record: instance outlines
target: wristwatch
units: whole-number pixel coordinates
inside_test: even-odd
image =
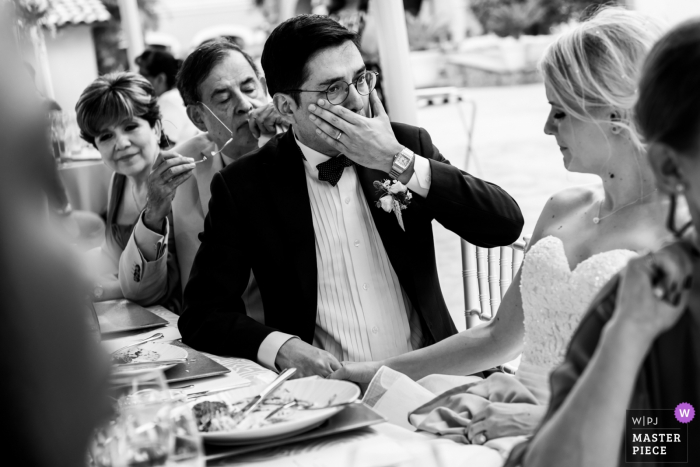
[[[401,151],[394,156],[394,158],[391,170],[389,174],[393,179],[398,179],[401,175],[410,165],[413,161],[415,157],[415,153],[408,148],[404,147]]]

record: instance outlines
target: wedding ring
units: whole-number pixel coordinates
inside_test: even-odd
[[[342,131],[339,131],[338,135],[335,138],[336,141],[338,141],[342,135]]]
[[[487,440],[486,432],[481,432],[476,435],[475,436],[473,440],[472,439],[473,444],[480,445],[484,445]]]

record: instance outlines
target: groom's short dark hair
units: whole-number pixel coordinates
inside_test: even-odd
[[[292,89],[299,89],[308,77],[309,71],[306,67],[307,63],[318,53],[327,48],[339,46],[350,40],[357,45],[357,35],[326,16],[314,15],[299,15],[284,22],[275,28],[265,43],[261,61],[267,82],[268,89],[271,96],[279,92],[286,92]],[[289,92],[298,103],[298,93]]]

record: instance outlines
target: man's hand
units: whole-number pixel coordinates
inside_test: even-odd
[[[161,232],[163,221],[171,209],[171,204],[176,192],[176,188],[186,181],[192,175],[192,171],[195,167],[194,160],[174,153],[162,152],[156,160],[148,177],[148,198],[145,210],[144,223],[151,231]]]
[[[373,112],[374,118],[367,118],[357,114],[339,105],[333,105],[322,99],[318,100],[318,105],[311,104],[308,109],[312,114],[309,118],[317,126],[316,133],[320,136],[330,145],[359,165],[389,173],[393,163],[394,156],[403,149],[402,145],[398,142],[391,127],[390,120],[374,90],[370,95],[369,102]]]
[[[523,403],[510,403],[494,402],[480,412],[475,414],[467,434],[468,438],[475,444],[481,444],[480,440],[486,441],[507,436],[530,435],[539,424],[546,412],[547,406]],[[486,438],[476,436],[482,433]]]
[[[298,368],[293,378],[298,378],[317,375],[325,378],[342,366],[334,356],[327,352],[312,346],[297,338],[292,338],[282,345],[278,352],[275,363],[279,369],[283,370],[289,368]]]
[[[277,127],[278,125],[285,130],[288,128],[288,124],[272,103],[256,108],[255,108],[250,112],[248,120],[250,131],[257,140],[264,134],[267,135],[275,135],[277,132]]]
[[[343,362],[342,367],[330,375],[329,379],[340,379],[362,384],[368,384],[382,366],[382,362]]]

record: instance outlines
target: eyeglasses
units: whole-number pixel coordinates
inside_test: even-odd
[[[222,152],[227,145],[233,141],[233,133],[230,129],[207,105],[200,101],[196,103],[203,105],[220,124],[231,134],[231,136],[218,151],[211,151],[211,156],[213,157],[217,155]]]
[[[368,95],[373,91],[376,85],[378,73],[373,71],[366,71],[352,82],[337,81],[333,83],[325,90],[308,90],[298,89],[288,90],[285,92],[325,92],[328,102],[334,105],[340,105],[346,100],[349,94],[350,85],[354,85],[358,93],[363,96]]]

